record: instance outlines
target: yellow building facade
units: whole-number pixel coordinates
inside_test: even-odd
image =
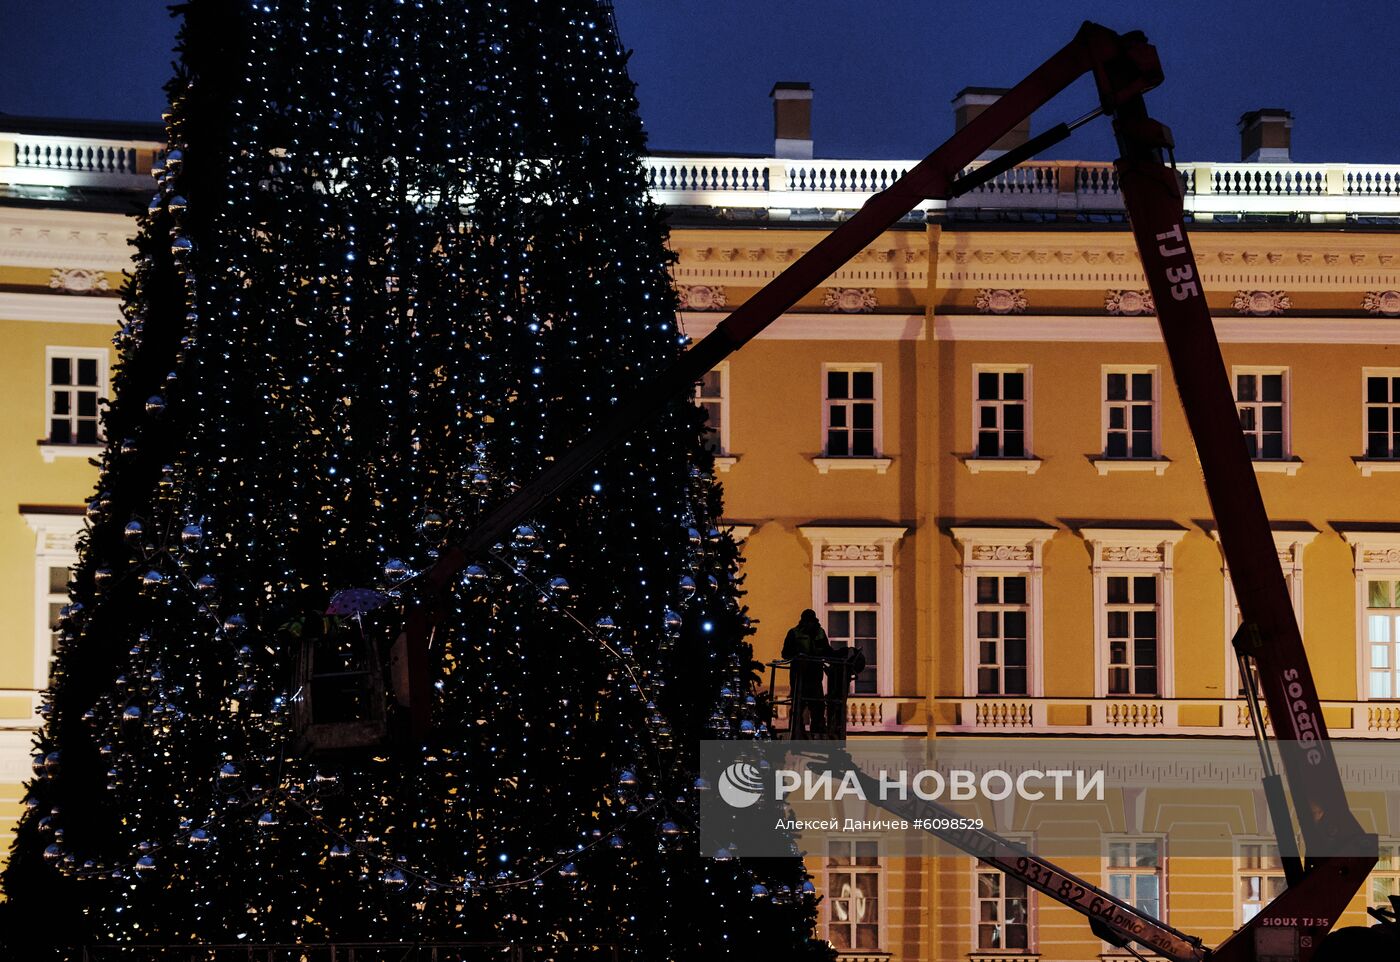
[[[869,659],[849,706],[852,737],[1029,736],[1244,738],[1251,734],[1228,641],[1238,621],[1194,454],[1108,164],[1060,162],[1024,166],[951,205],[930,202],[881,237],[697,387],[710,414],[729,523],[742,541],[757,655],[770,660],[804,607],[818,610],[834,642],[861,646]],[[1186,165],[1192,237],[1293,596],[1334,738],[1400,739],[1400,294],[1399,167],[1301,164],[1270,162]],[[94,480],[94,405],[106,387],[132,211],[145,205],[155,132],[12,123],[0,132],[0,375],[11,415],[0,426],[0,830],[9,831],[18,813],[51,640],[49,630]],[[911,163],[656,156],[647,161],[656,200],[670,209],[681,327],[696,341]],[[852,960],[1093,960],[1112,953],[1076,915],[958,857],[891,858],[871,840],[858,839],[811,866],[823,893],[822,930]],[[1267,824],[1234,857],[1175,859],[1149,823],[1118,806],[1098,813],[1106,840],[1102,857],[1065,860],[1065,867],[1156,907],[1171,925],[1217,944],[1280,884]],[[1400,853],[1389,839],[1386,858],[1346,919],[1360,925],[1367,902],[1400,887]]]

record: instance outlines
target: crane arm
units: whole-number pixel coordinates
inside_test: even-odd
[[[1094,905],[1123,920],[1117,927],[1098,917],[1095,930],[1144,945],[1178,962],[1308,961],[1377,860],[1377,838],[1364,832],[1348,808],[1300,634],[1274,549],[1272,536],[1186,231],[1181,180],[1163,156],[1172,146],[1168,129],[1148,116],[1142,96],[1163,80],[1157,53],[1140,32],[1123,34],[1086,22],[1072,41],[886,190],[876,195],[664,371],[647,380],[610,417],[474,526],[463,540],[445,549],[429,571],[398,642],[407,671],[411,729],[419,737],[428,730],[430,701],[429,638],[443,617],[448,591],[469,562],[482,555],[643,423],[686,392],[695,380],[749,341],[924,199],[954,197],[1067,135],[1074,125],[1060,125],[976,172],[958,174],[1012,127],[1084,74],[1094,75],[1101,113],[1112,114],[1121,156],[1117,163],[1121,190],[1186,416],[1197,446],[1206,486],[1244,621],[1256,627],[1259,643],[1251,653],[1276,732],[1294,808],[1311,857],[1288,889],[1212,954],[1190,938],[1029,853],[1007,860],[986,849],[988,839],[972,840],[963,848],[1092,919]]]

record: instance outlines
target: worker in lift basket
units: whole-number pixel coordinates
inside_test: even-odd
[[[832,648],[823,628],[813,609],[805,609],[795,626],[788,631],[782,649],[782,658],[793,659],[790,676],[791,690],[793,701],[793,718],[790,724],[794,733],[802,732],[821,733],[825,731],[825,707],[823,689],[823,658],[831,653]],[[804,708],[810,719],[806,725],[802,724]]]

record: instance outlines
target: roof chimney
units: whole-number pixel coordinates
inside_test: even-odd
[[[959,91],[952,100],[955,117],[955,130],[961,130],[1007,92],[1009,88],[967,86]],[[1028,141],[1030,134],[1030,118],[1025,117],[980,155],[980,159],[992,159]]]
[[[811,110],[813,93],[810,84],[802,82],[777,82],[770,92],[774,110],[774,158],[811,159],[813,155],[813,145],[811,129]]]
[[[1248,162],[1273,162],[1290,160],[1292,116],[1289,111],[1279,108],[1263,108],[1243,114],[1238,123],[1241,136],[1241,160]]]

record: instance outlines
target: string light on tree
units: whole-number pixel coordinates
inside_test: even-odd
[[[175,8],[184,18],[167,127],[170,142],[136,241],[135,269],[125,291],[104,453],[59,640],[0,929],[14,945],[477,939],[518,944],[534,959],[562,959],[582,945],[616,945],[626,959],[827,959],[828,949],[810,939],[815,907],[800,860],[711,859],[697,849],[695,745],[703,737],[759,737],[734,543],[715,529],[723,504],[701,441],[701,414],[684,398],[463,573],[433,640],[427,692],[411,691],[397,638],[434,562],[462,532],[574,443],[635,385],[681,351],[661,213],[647,200],[637,108],[607,4],[596,0],[258,0],[195,0]],[[430,714],[427,737],[407,737],[408,702]]]

